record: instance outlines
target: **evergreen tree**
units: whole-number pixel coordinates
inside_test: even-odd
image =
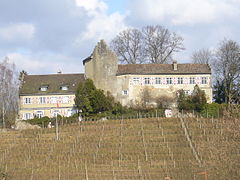
[[[198,85],[195,85],[191,98],[191,100],[194,106],[194,110],[198,111],[198,112],[202,111],[204,106],[207,102],[205,92],[198,87]]]
[[[80,83],[77,89],[75,96],[75,103],[77,107],[77,109],[85,115],[89,115],[88,114],[93,112],[93,109],[91,101],[93,94],[93,93],[96,89],[96,87],[94,85],[92,80],[88,79],[84,82]]]
[[[82,112],[83,115],[97,114],[97,113],[109,111],[116,113],[115,111],[119,109],[120,111],[119,103],[115,103],[114,99],[110,94],[108,91],[107,95],[105,95],[103,90],[97,89],[94,84],[92,80],[88,79],[84,82],[80,83],[76,92],[75,97],[75,103],[79,112]]]
[[[216,103],[221,104],[225,102],[225,98],[224,83],[222,81],[218,80],[217,81],[213,88],[213,97]]]

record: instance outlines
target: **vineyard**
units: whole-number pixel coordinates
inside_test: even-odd
[[[20,179],[59,180],[63,179],[76,180],[83,179],[90,180],[94,179],[105,180],[135,179],[178,180],[203,180],[240,179],[240,143],[239,128],[236,129],[237,126],[230,126],[229,120],[221,119],[187,118],[161,118],[145,118],[113,120],[97,121],[93,122],[89,121],[59,126],[59,140],[56,141],[55,128],[49,129],[45,128],[34,130],[14,131],[2,132],[0,138],[0,179]]]

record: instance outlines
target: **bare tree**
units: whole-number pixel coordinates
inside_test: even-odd
[[[144,60],[143,49],[142,35],[140,31],[136,29],[128,29],[123,31],[112,40],[111,45],[112,49],[114,50],[118,57],[120,61],[120,62],[124,63],[131,64],[143,63]]]
[[[23,83],[24,77],[29,74],[24,70],[22,70],[19,75],[19,84],[20,82],[19,87],[21,88]]]
[[[222,81],[224,86],[225,102],[226,103],[232,103],[235,95],[234,90],[235,89],[240,87],[235,87],[239,85],[240,77],[240,45],[236,42],[232,40],[226,40],[226,39],[221,42],[216,54],[216,62],[214,66],[215,71],[218,75],[218,79]]]
[[[184,49],[183,42],[183,38],[175,33],[171,33],[168,29],[163,27],[163,26],[158,25],[156,26],[149,26],[143,27],[142,31],[144,40],[144,51],[148,62],[151,63],[160,64],[167,63],[172,60],[172,56],[174,52],[179,52],[179,51]]]
[[[150,90],[149,89],[145,87],[142,92],[142,97],[141,98],[142,104],[142,108],[146,109],[147,108],[148,108],[151,101],[152,101],[152,97],[150,93]]]
[[[144,63],[166,63],[172,60],[172,56],[174,53],[184,49],[183,42],[183,38],[175,33],[171,33],[168,29],[158,25],[159,26],[148,26],[144,27],[141,31],[137,29],[128,29],[121,32],[117,37],[112,40],[111,45],[112,48],[115,52],[119,58],[120,62],[129,64]]]
[[[18,75],[15,69],[15,65],[10,63],[8,58],[6,57],[4,61],[0,64],[0,97],[1,101],[0,102],[0,106],[1,110],[0,111],[0,115],[2,118],[2,123],[4,129],[6,125],[6,123],[13,122],[15,119],[18,109],[18,90],[19,84]]]
[[[157,99],[157,104],[158,108],[164,109],[169,108],[171,108],[176,101],[176,98],[175,97],[167,96],[161,95],[163,96],[159,96]]]
[[[208,49],[199,49],[201,50],[194,51],[191,57],[193,63],[198,64],[211,64],[213,59],[213,53]]]

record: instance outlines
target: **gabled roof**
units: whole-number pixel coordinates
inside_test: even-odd
[[[26,75],[23,80],[22,85],[20,89],[20,95],[36,95],[59,94],[70,94],[75,93],[79,83],[85,80],[85,78],[84,74],[52,74],[48,75]],[[40,91],[41,87],[47,87],[47,91]],[[62,90],[61,87],[64,86],[68,86],[68,90]]]
[[[117,75],[136,74],[146,75],[157,74],[211,74],[211,68],[206,64],[177,64],[177,70],[173,70],[173,64],[128,64],[124,65],[118,65],[118,70]]]

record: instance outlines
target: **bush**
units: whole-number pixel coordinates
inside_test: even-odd
[[[45,117],[39,118],[36,117],[32,119],[28,120],[25,121],[33,125],[37,125],[41,127],[48,127],[46,126],[50,123],[48,122],[52,122],[53,120],[46,116]]]
[[[185,90],[179,90],[178,93],[178,108],[181,112],[181,110],[185,110],[189,111],[190,110],[194,110],[198,112],[201,112],[204,108],[204,107],[207,103],[205,92],[198,87],[198,85],[195,85],[193,92],[191,95],[186,95],[184,91]]]
[[[211,103],[213,104],[205,104],[203,108],[203,109],[200,114],[204,117],[212,117],[216,118],[224,116],[223,115],[223,105],[215,103]]]
[[[179,90],[178,93],[178,101],[177,99],[178,107],[179,111],[185,110],[189,111],[187,110],[193,110],[194,108],[194,104],[192,103],[191,96],[186,95],[184,91],[185,90]]]

